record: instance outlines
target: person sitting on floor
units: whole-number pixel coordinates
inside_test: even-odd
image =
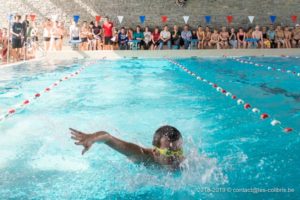
[[[135,144],[128,142],[122,140],[118,138],[113,136],[105,131],[101,131],[90,134],[86,133],[70,128],[71,134],[71,138],[75,140],[75,145],[81,145],[85,148],[82,151],[82,155],[86,152],[91,148],[93,144],[100,143],[106,144],[106,145],[122,154],[135,163],[142,164],[146,166],[156,165],[164,167],[170,170],[176,170],[180,169],[180,164],[184,161],[183,150],[183,142],[181,134],[175,127],[170,126],[166,125],[158,128],[154,134],[152,142],[153,148],[145,148]]]

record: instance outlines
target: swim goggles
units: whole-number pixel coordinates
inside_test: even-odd
[[[163,149],[156,147],[155,146],[155,150],[156,150],[162,155],[168,157],[175,156],[180,157],[178,156],[183,156],[183,150],[179,149],[181,150],[172,151],[174,150],[166,149],[168,148]]]

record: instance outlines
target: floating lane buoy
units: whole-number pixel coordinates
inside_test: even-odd
[[[49,92],[50,90],[50,88],[45,88],[45,92]]]
[[[247,102],[244,106],[245,109],[247,109],[251,108],[251,105],[248,103]]]
[[[259,113],[261,111],[257,108],[253,108],[252,111],[254,113]]]
[[[7,112],[10,114],[12,114],[16,112],[16,110],[15,109],[11,109]]]
[[[262,119],[266,119],[270,116],[266,113],[262,113],[264,114],[261,114],[260,118]]]
[[[294,130],[291,128],[284,128],[284,132],[286,133],[291,132]]]
[[[236,99],[237,98],[234,94],[232,97],[232,99]]]
[[[22,103],[25,105],[29,104],[31,102],[28,100],[26,100]]]
[[[35,96],[35,98],[37,98],[41,96],[40,93],[36,93]]]
[[[238,99],[237,102],[238,105],[244,104],[244,101],[242,99]]]
[[[277,120],[276,121],[275,119],[271,121],[271,125],[274,126],[281,124],[281,122]]]

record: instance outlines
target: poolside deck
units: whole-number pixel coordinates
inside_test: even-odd
[[[164,50],[160,51],[158,50],[152,51],[148,50],[144,51],[143,50],[133,51],[122,51],[118,50],[112,51],[78,51],[68,50],[48,52],[46,54],[46,58],[58,60],[63,59],[63,60],[68,59],[72,59],[76,58],[80,59],[85,58],[90,58],[94,59],[101,58],[105,57],[109,59],[115,59],[127,57],[152,58],[171,57],[175,58],[196,56],[199,57],[222,57],[223,55],[232,56],[280,56],[284,55],[289,56],[300,56],[300,49],[230,49],[228,50]]]

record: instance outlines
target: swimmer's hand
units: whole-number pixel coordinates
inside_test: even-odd
[[[71,134],[72,134],[71,138],[76,141],[75,144],[77,145],[81,145],[85,148],[82,151],[82,155],[90,149],[92,145],[96,142],[105,142],[108,140],[109,136],[109,135],[107,132],[103,131],[101,131],[91,134],[84,133],[80,131],[70,128]]]

